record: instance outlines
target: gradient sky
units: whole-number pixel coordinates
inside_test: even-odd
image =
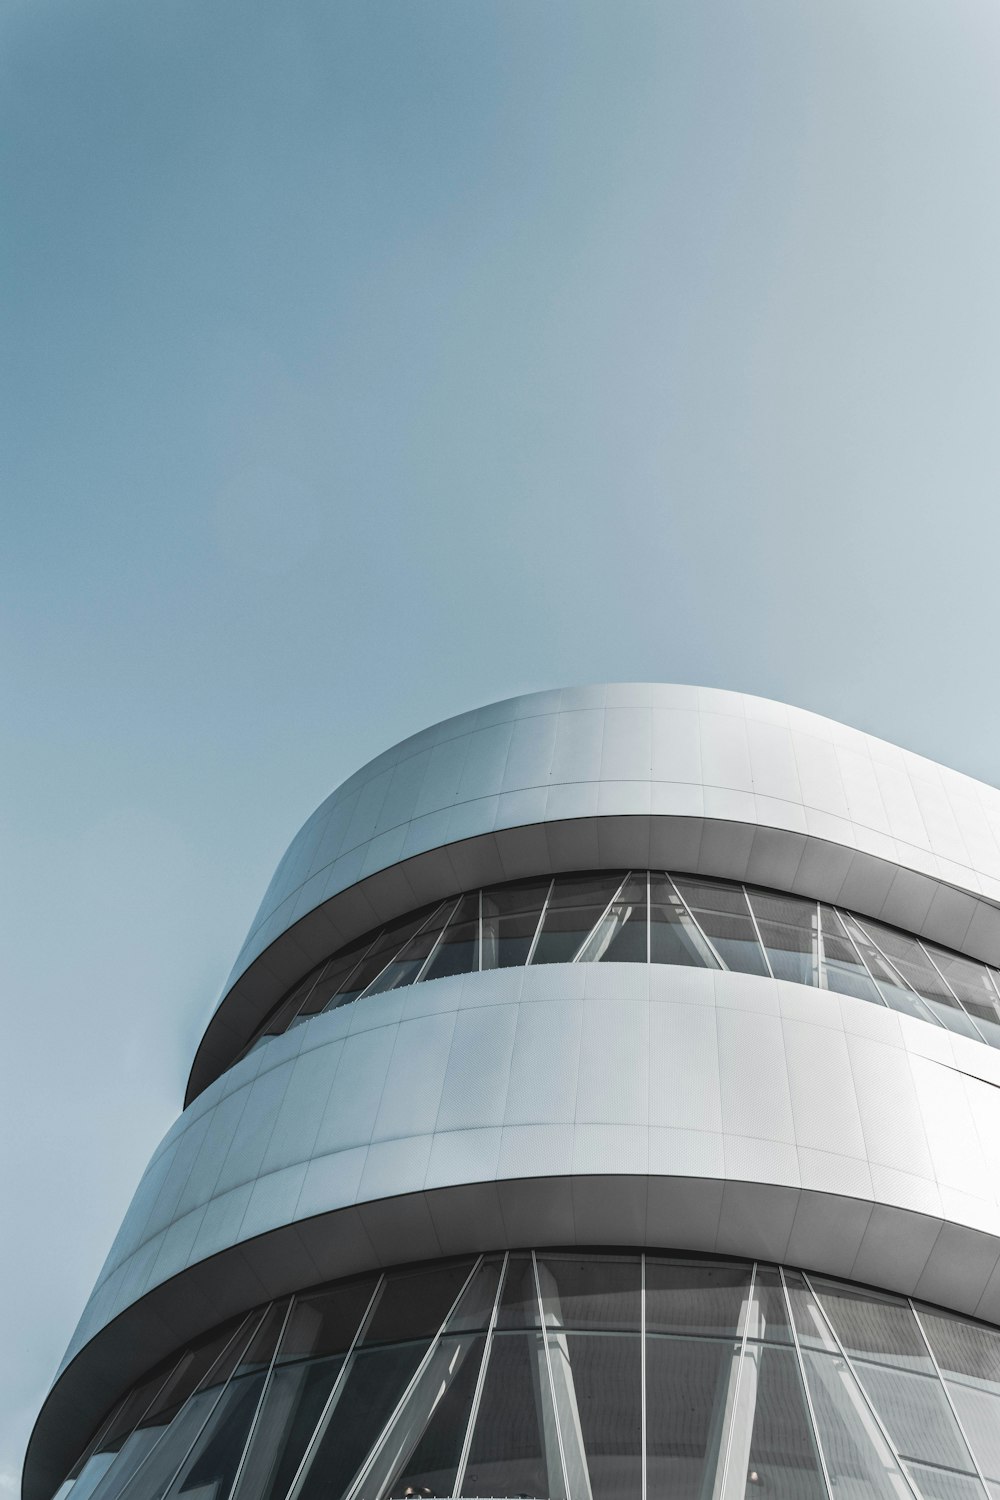
[[[573,0],[282,0],[0,0],[0,421],[2,425],[2,953],[5,1037],[0,1064],[0,1492],[13,1489],[33,1417],[149,1154],[177,1111],[193,1048],[280,853],[314,804],[367,757],[432,720],[519,691],[603,678],[692,681],[756,691],[829,714],[1000,783],[1000,287],[1000,12],[994,0]]]

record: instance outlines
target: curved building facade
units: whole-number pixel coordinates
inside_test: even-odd
[[[381,1500],[412,1495],[608,1500],[813,1500],[1000,1500],[1000,791],[812,713],[735,693],[660,685],[610,685],[526,696],[457,717],[406,740],[356,773],[311,816],[281,861],[194,1059],[184,1110],[148,1166],[38,1420],[25,1464],[24,1500]]]

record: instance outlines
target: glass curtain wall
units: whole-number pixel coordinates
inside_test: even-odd
[[[859,1286],[765,1264],[652,1255],[524,1251],[397,1271],[284,1299],[203,1340],[134,1389],[105,1423],[58,1493],[66,1500],[120,1500],[415,1500],[419,1497],[536,1497],[540,1500],[986,1500],[1000,1495],[1000,1330]]]
[[[242,1054],[318,1014],[400,987],[452,975],[523,965],[607,962],[667,964],[722,969],[779,979],[854,996],[1000,1048],[1000,975],[990,967],[881,924],[822,903],[731,882],[642,870],[559,875],[551,879],[514,882],[454,897],[367,935],[320,965],[274,1008]]]

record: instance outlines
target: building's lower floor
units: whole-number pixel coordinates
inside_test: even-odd
[[[408,1267],[317,1288],[262,1307],[180,1351],[131,1390],[108,1416],[58,1492],[63,1500],[295,1500],[376,1500],[401,1496],[544,1497],[550,1500],[975,1500],[1000,1498],[1000,1330],[907,1299],[774,1265],[667,1254],[526,1250]]]

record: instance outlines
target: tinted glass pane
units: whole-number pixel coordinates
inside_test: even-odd
[[[1000,1003],[986,966],[926,944],[935,964],[956,994],[959,1000],[976,1022],[980,1033],[994,1046],[1000,1045]]]
[[[443,930],[457,905],[454,900],[441,905],[427,917],[416,932],[398,949],[364,991],[367,996],[381,993],[415,982],[436,945]]]
[[[933,1365],[911,1310],[904,1301],[861,1291],[845,1284],[814,1276],[811,1283],[846,1352],[855,1357],[889,1363],[918,1371],[933,1373]]]
[[[342,982],[337,994],[328,1004],[329,1008],[348,1003],[364,992],[377,978],[385,967],[424,924],[437,908],[422,909],[411,917],[389,924],[375,939],[361,960]]]
[[[493,1339],[462,1492],[466,1496],[511,1497],[548,1497],[559,1500],[565,1493],[550,1395],[546,1357],[540,1334],[497,1334]]]
[[[865,925],[870,936],[914,990],[922,996],[943,1024],[953,1031],[969,1036],[977,1035],[966,1014],[959,1006],[916,938],[869,920]]]
[[[829,907],[821,905],[821,922],[823,953],[823,978],[825,987],[832,991],[849,995],[876,1004],[884,1003],[857,950],[849,939],[837,912]]]
[[[913,1478],[923,1500],[983,1500],[984,1489],[981,1481],[975,1477],[915,1464],[911,1462],[905,1465],[907,1471]]]
[[[400,1412],[396,1415],[374,1462],[362,1480],[362,1494],[375,1500],[385,1495],[402,1497],[408,1492],[428,1491],[433,1495],[452,1495],[486,1338],[482,1334],[442,1338]]]
[[[124,1500],[160,1500],[221,1400],[229,1379],[241,1368],[241,1360],[248,1343],[253,1339],[261,1323],[259,1316],[253,1315],[214,1363],[194,1394],[180,1407],[127,1485],[119,1492]]]
[[[979,1389],[949,1381],[948,1388],[967,1438],[980,1467],[985,1475],[1000,1482],[1000,1399]]]
[[[641,1493],[641,1345],[639,1336],[556,1334],[549,1336],[549,1348],[556,1407],[559,1415],[571,1493],[580,1493],[573,1476],[579,1469],[589,1473],[590,1491],[595,1500],[637,1500]],[[579,1452],[579,1434],[582,1438],[583,1452]]]
[[[734,1336],[741,1331],[741,1317],[745,1310],[749,1291],[751,1268],[749,1264],[710,1264],[690,1261],[662,1261],[646,1257],[646,1318],[648,1331],[718,1336]]]
[[[540,1317],[534,1270],[530,1257],[510,1255],[502,1291],[497,1323],[498,1328],[535,1327],[539,1325]]]
[[[232,1500],[284,1500],[321,1415],[343,1362],[343,1355],[338,1355],[308,1363],[289,1364],[275,1370],[266,1390],[246,1461]]]
[[[767,967],[756,936],[742,887],[718,883],[699,882],[683,877],[676,877],[675,885],[727,968],[740,972],[767,975]]]
[[[714,1482],[724,1461],[727,1412],[731,1409],[738,1361],[738,1345],[704,1340],[692,1341],[654,1336],[647,1340],[646,1359],[647,1417],[647,1492],[651,1500],[698,1500],[716,1493]]]
[[[351,1366],[322,1427],[322,1431],[297,1494],[304,1500],[340,1500],[363,1463],[400,1398],[427,1348],[426,1340],[398,1346],[360,1350],[351,1357]]]
[[[826,1491],[795,1355],[792,1351],[748,1345],[743,1357],[731,1441],[727,1492],[751,1500],[826,1500]]]
[[[446,1333],[472,1332],[486,1329],[492,1317],[503,1262],[501,1257],[487,1257],[477,1269],[450,1315],[444,1327]]]
[[[327,1009],[337,1008],[337,998],[342,992],[350,992],[353,973],[363,959],[373,940],[372,935],[368,934],[362,939],[343,950],[330,960],[322,969],[314,987],[300,1013],[301,1020]]]
[[[573,1329],[624,1330],[641,1328],[641,1266],[638,1256],[627,1259],[567,1258],[538,1256],[538,1275],[546,1326]]]
[[[912,1500],[912,1494],[843,1358],[805,1350],[803,1357],[820,1442],[835,1495],[842,1500]]]
[[[354,1339],[376,1286],[377,1278],[371,1277],[322,1292],[296,1298],[283,1335],[277,1358],[278,1364],[311,1356],[323,1356],[347,1351]]]
[[[925,1307],[919,1307],[920,1321],[942,1372],[953,1374],[1000,1396],[1000,1332],[986,1325],[937,1313]]]
[[[622,884],[624,872],[614,874],[562,876],[555,879],[532,960],[534,964],[572,962]]]
[[[792,1343],[792,1334],[784,1294],[779,1273],[776,1268],[758,1265],[755,1273],[751,1297],[746,1319],[748,1337],[773,1342]]]
[[[478,969],[479,897],[478,892],[464,898],[455,909],[437,949],[421,978],[427,980],[472,972]]]
[[[818,1348],[836,1351],[837,1346],[823,1314],[800,1272],[785,1270],[783,1274],[797,1337],[803,1348]]]
[[[971,1470],[973,1466],[940,1382],[936,1377],[859,1361],[855,1364],[857,1375],[901,1457],[957,1469]]]
[[[438,1266],[418,1271],[389,1273],[383,1283],[371,1317],[362,1339],[363,1345],[432,1336],[438,1332],[468,1277],[475,1261],[469,1260],[447,1266]]]
[[[580,961],[647,962],[647,879],[644,873],[630,878],[605,914],[601,917],[580,954]]]
[[[236,1474],[265,1381],[265,1373],[259,1373],[232,1381],[214,1409],[199,1438],[168,1492],[170,1498],[197,1492],[198,1500],[226,1500]]]
[[[718,962],[701,933],[678,898],[669,879],[653,873],[650,888],[650,960],[654,963],[713,968],[719,968]]]
[[[482,894],[482,969],[525,965],[534,937],[550,881],[522,883],[484,890]]]
[[[937,1023],[937,1019],[929,1006],[919,997],[907,988],[898,975],[882,956],[859,923],[847,913],[840,913],[844,925],[863,957],[867,967],[877,983],[878,988],[887,1005],[897,1011]]]
[[[811,985],[818,984],[818,909],[816,903],[785,895],[780,896],[748,888],[747,892],[774,975],[778,978]]]

